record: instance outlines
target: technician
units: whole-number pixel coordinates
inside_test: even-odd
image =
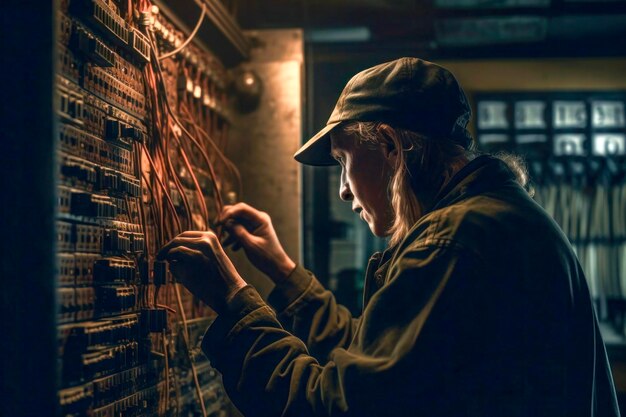
[[[294,156],[300,162],[313,165],[341,164],[340,196],[369,226],[374,235],[389,237],[389,249],[370,258],[365,280],[363,313],[355,319],[312,274],[286,256],[267,215],[245,204],[227,206],[220,217],[229,236],[226,244],[239,244],[253,263],[277,284],[267,303],[239,275],[213,232],[184,232],[165,246],[158,256],[169,261],[173,275],[220,315],[204,335],[203,350],[222,375],[229,396],[245,416],[469,416],[492,417],[619,416],[611,373],[583,272],[564,234],[523,188],[524,173],[519,164],[485,155],[473,157],[471,135],[465,130],[471,113],[465,95],[452,74],[438,65],[415,58],[404,58],[359,72],[347,83],[325,128],[306,143]]]

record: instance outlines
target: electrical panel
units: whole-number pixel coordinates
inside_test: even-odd
[[[120,417],[145,416],[227,416],[229,407],[219,377],[199,348],[203,334],[215,314],[173,280],[165,263],[154,260],[159,247],[184,230],[207,230],[225,202],[233,202],[240,196],[240,179],[236,167],[223,155],[231,122],[227,93],[227,73],[219,58],[194,41],[188,42],[196,31],[184,32],[175,18],[147,0],[62,0],[57,11],[57,46],[56,107],[58,113],[57,174],[58,343],[59,397],[61,416]],[[190,2],[197,10],[201,25],[208,4]]]

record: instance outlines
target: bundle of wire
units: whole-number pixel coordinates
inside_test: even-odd
[[[148,138],[145,143],[134,145],[135,164],[141,177],[144,198],[139,204],[139,216],[146,239],[146,263],[152,263],[159,248],[184,230],[205,230],[210,227],[215,216],[221,212],[224,204],[222,193],[227,192],[226,185],[233,187],[232,191],[241,196],[241,179],[237,168],[224,154],[228,124],[219,120],[216,112],[184,93],[177,97],[177,103],[170,103],[167,96],[176,97],[175,92],[167,91],[165,77],[161,64],[164,60],[176,58],[183,49],[188,46],[199,28],[207,10],[202,6],[200,18],[194,30],[187,39],[176,49],[160,55],[155,35],[147,25],[144,32],[149,38],[151,49],[151,59],[144,69],[145,86],[151,115]],[[165,410],[169,409],[170,382],[178,383],[177,375],[171,375],[171,357],[173,353],[169,339],[173,334],[181,338],[192,373],[197,397],[203,416],[208,416],[191,351],[192,347],[187,326],[187,314],[179,284],[173,283],[157,287],[145,286],[141,295],[142,308],[163,308],[178,320],[168,320],[172,325],[172,333],[157,334],[153,341],[153,353],[163,358],[165,366],[163,402],[159,408]],[[196,82],[214,97],[218,95],[215,85],[196,70]],[[152,10],[152,4],[147,0],[138,0],[135,10],[138,16],[144,15]],[[193,70],[181,59],[178,63],[181,72],[187,76]],[[177,411],[179,408],[179,387],[175,387]],[[201,187],[201,179],[208,178],[209,186]],[[128,10],[133,10],[130,0]]]

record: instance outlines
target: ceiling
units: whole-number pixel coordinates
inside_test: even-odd
[[[348,50],[352,53],[370,53],[377,50],[417,49],[430,56],[463,58],[537,56],[626,56],[626,0],[395,0],[247,0],[235,3],[237,19],[244,29],[300,27],[304,28],[308,40],[316,45],[317,50],[339,51]]]

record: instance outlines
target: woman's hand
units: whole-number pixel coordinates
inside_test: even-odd
[[[220,216],[220,222],[229,235],[223,242],[224,246],[232,245],[236,251],[241,246],[253,265],[267,275],[276,283],[285,280],[294,269],[296,265],[286,253],[279,241],[268,214],[260,211],[244,203],[239,203],[231,206],[225,206]]]
[[[169,261],[170,270],[176,279],[183,284],[198,298],[219,313],[225,309],[227,301],[240,289],[247,285],[241,277],[224,251],[215,233],[208,231],[187,231],[179,235],[163,247],[157,255],[157,259]]]

